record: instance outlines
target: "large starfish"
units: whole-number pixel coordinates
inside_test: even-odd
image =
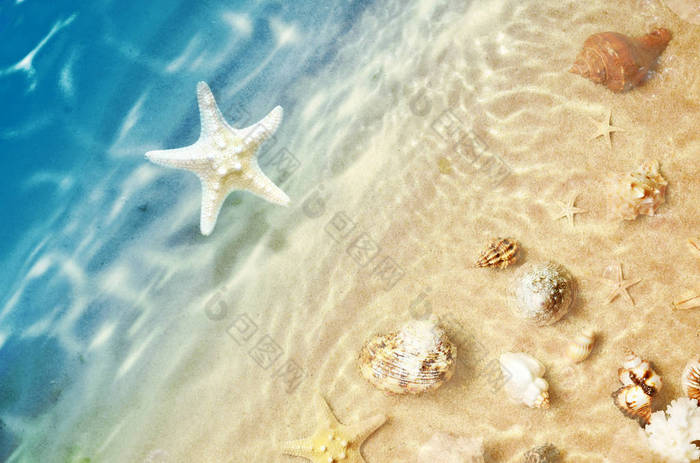
[[[387,416],[379,414],[353,425],[347,426],[340,423],[330,409],[325,399],[321,397],[319,401],[323,412],[322,421],[317,430],[311,437],[285,443],[282,447],[283,454],[302,457],[317,463],[331,463],[335,462],[352,463],[366,463],[360,452],[361,446],[368,436],[385,423]]]
[[[206,82],[199,82],[197,86],[197,95],[201,124],[200,138],[193,145],[176,149],[150,151],[145,154],[148,159],[157,164],[191,171],[200,178],[202,187],[202,200],[200,222],[200,230],[203,235],[209,235],[214,229],[221,206],[228,195],[235,190],[247,190],[275,204],[286,205],[290,202],[288,196],[267,177],[258,166],[256,153],[261,144],[276,132],[284,113],[280,106],[276,107],[258,123],[242,129],[234,129],[225,121]]]
[[[612,145],[610,133],[618,131],[624,131],[624,129],[616,127],[611,125],[611,110],[609,110],[607,116],[603,122],[598,122],[594,120],[598,126],[597,133],[590,139],[592,140],[596,139],[602,136],[606,138],[610,149],[612,149]]]
[[[610,303],[620,295],[624,296],[633,306],[635,303],[628,291],[628,288],[640,282],[641,279],[633,281],[631,280],[625,280],[623,277],[622,267],[620,263],[617,263],[616,281],[615,282],[616,287],[614,289],[610,294],[607,300],[607,303]]]
[[[557,200],[558,205],[561,208],[560,215],[555,218],[560,219],[566,217],[569,225],[573,227],[574,223],[574,215],[587,212],[586,210],[576,207],[575,208],[575,204],[578,194],[573,194],[567,203]]]

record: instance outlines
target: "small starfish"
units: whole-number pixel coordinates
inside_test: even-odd
[[[609,110],[607,116],[603,122],[598,122],[594,120],[598,126],[598,132],[590,140],[594,140],[602,136],[606,138],[610,149],[612,149],[612,145],[610,133],[618,131],[624,131],[624,129],[612,126],[611,123],[611,110]]]
[[[566,217],[569,223],[573,228],[574,222],[574,215],[587,212],[586,210],[579,208],[574,205],[577,198],[579,194],[574,194],[567,203],[557,200],[558,204],[561,209],[561,215],[556,217],[557,220]]]
[[[317,463],[331,463],[335,462],[352,463],[366,463],[360,452],[361,446],[368,436],[385,423],[387,417],[381,413],[361,422],[348,426],[341,424],[332,412],[324,398],[322,396],[319,401],[323,412],[322,422],[312,437],[285,443],[282,447],[283,454],[302,457]]]
[[[616,286],[609,296],[607,300],[608,304],[621,295],[625,297],[634,307],[635,303],[628,291],[628,288],[640,282],[641,279],[634,281],[629,280],[625,280],[623,277],[622,267],[620,263],[617,263],[616,282],[615,281]]]
[[[197,93],[201,124],[201,132],[198,141],[192,145],[177,149],[150,151],[145,154],[148,159],[157,164],[191,171],[199,177],[202,185],[202,200],[200,222],[200,230],[203,235],[209,235],[213,231],[221,207],[228,194],[235,190],[247,190],[275,204],[286,205],[290,202],[288,196],[267,177],[258,166],[256,153],[261,144],[273,135],[281,121],[283,113],[281,106],[276,107],[258,123],[243,129],[232,128],[224,119],[206,82],[198,82]]]

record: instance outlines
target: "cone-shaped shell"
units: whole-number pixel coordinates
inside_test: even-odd
[[[603,85],[615,92],[627,91],[644,82],[649,72],[654,66],[659,55],[663,52],[671,38],[671,34],[667,29],[659,28],[644,36],[637,38],[632,38],[616,32],[605,32],[592,35],[585,41],[583,47],[570,71]]]
[[[444,331],[436,325],[435,318],[428,320],[414,320],[405,324],[400,330],[371,338],[362,348],[359,355],[359,366],[361,374],[372,384],[385,392],[399,394],[418,394],[436,389],[451,378],[454,372],[456,357],[456,347],[447,337]]]
[[[517,315],[539,326],[550,325],[561,319],[569,310],[575,297],[576,291],[575,281],[570,273],[561,265],[551,262],[528,264],[521,267],[516,274],[511,289],[511,303]]]
[[[581,333],[574,338],[567,347],[567,357],[572,361],[578,363],[586,359],[592,351],[595,340],[595,336],[592,330],[588,329],[584,329]]]
[[[623,367],[618,370],[618,375],[620,382],[624,385],[637,385],[641,387],[645,393],[651,397],[655,395],[662,388],[663,384],[661,377],[655,372],[650,362],[643,359],[632,351],[628,350],[623,363]]]
[[[698,400],[700,404],[700,357],[699,359],[691,361],[687,364],[683,372],[681,382],[684,392],[689,398]]]
[[[497,267],[503,269],[517,261],[518,253],[519,249],[517,241],[509,238],[495,238],[480,255],[476,262],[476,267]]]
[[[512,353],[508,352],[501,355],[499,360],[502,372],[505,382],[505,389],[511,399],[517,402],[522,403],[532,408],[549,408],[550,403],[548,390],[549,386],[546,380],[542,378],[545,371],[544,365],[534,358],[524,353]]]

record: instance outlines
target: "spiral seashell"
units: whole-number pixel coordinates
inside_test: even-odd
[[[560,452],[553,444],[546,444],[531,449],[526,452],[523,457],[522,463],[558,463],[560,460]]]
[[[671,34],[667,29],[659,28],[644,36],[637,38],[632,38],[616,32],[605,32],[592,35],[584,42],[583,47],[570,71],[603,85],[615,92],[622,92],[627,91],[644,82],[649,72],[653,67],[659,55],[663,52],[671,38]]]
[[[689,362],[684,369],[681,379],[681,383],[685,394],[692,399],[697,399],[700,404],[700,358]]]
[[[654,371],[650,362],[642,358],[630,350],[627,350],[625,358],[623,362],[623,367],[618,370],[618,376],[620,381],[624,386],[631,385],[637,385],[641,387],[646,394],[652,397],[662,388],[663,384],[661,377]]]
[[[668,183],[659,172],[659,162],[655,160],[647,160],[640,167],[626,174],[616,174],[612,176],[610,186],[608,190],[608,200],[611,211],[614,215],[626,220],[634,220],[639,214],[654,216],[659,206],[665,202],[665,195]]]
[[[509,238],[495,238],[480,255],[476,263],[476,267],[496,267],[503,269],[517,261],[519,248],[517,241]]]
[[[512,306],[519,316],[539,326],[550,325],[561,319],[569,310],[575,297],[576,291],[575,281],[569,272],[561,265],[551,262],[546,263],[528,264],[524,266],[516,273],[511,293]]]
[[[589,329],[584,329],[580,334],[576,336],[572,342],[567,347],[567,355],[570,360],[576,363],[582,362],[584,360],[589,356],[592,351],[595,340],[595,335],[593,331]]]
[[[362,348],[359,355],[359,366],[361,374],[372,384],[379,389],[389,393],[400,394],[417,394],[434,390],[450,379],[454,373],[456,358],[456,347],[447,337],[445,333],[436,323],[436,316],[426,320],[414,320],[407,323],[397,331],[371,338]]]
[[[612,397],[615,404],[622,413],[629,418],[635,419],[643,427],[649,423],[651,416],[651,404],[652,398],[638,385],[624,386],[613,393]]]
[[[499,359],[500,364],[505,383],[505,389],[509,396],[516,402],[522,403],[532,408],[549,408],[550,402],[548,389],[549,385],[542,377],[545,371],[544,365],[534,358],[524,353],[512,353],[508,352],[501,355]]]

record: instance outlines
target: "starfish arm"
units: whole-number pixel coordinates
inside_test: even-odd
[[[290,198],[265,175],[257,166],[255,167],[251,166],[254,172],[250,181],[246,188],[252,193],[274,204],[286,206],[290,203]]]
[[[197,97],[200,115],[201,128],[200,139],[204,139],[211,136],[223,126],[227,126],[209,86],[204,81],[200,81],[197,85]]]
[[[297,456],[313,460],[314,457],[312,440],[308,438],[285,442],[281,447],[282,453],[293,456]]]
[[[201,147],[196,143],[182,148],[163,150],[156,150],[148,151],[145,155],[147,159],[156,164],[168,167],[191,170],[196,169],[208,161],[201,156]]]
[[[260,121],[248,127],[241,129],[237,129],[237,132],[246,145],[253,146],[257,146],[261,144],[275,133],[282,120],[283,114],[283,110],[281,106],[277,106]]]
[[[200,230],[203,235],[207,236],[211,234],[216,224],[220,209],[227,195],[227,194],[215,189],[213,183],[202,179],[202,195],[200,219]]]
[[[386,415],[378,414],[361,422],[351,425],[342,427],[349,440],[357,443],[359,451],[359,447],[363,441],[385,423],[387,419]]]
[[[325,398],[326,397],[321,396],[318,402],[322,415],[322,420],[323,424],[329,427],[337,426],[340,424],[330,408]]]

